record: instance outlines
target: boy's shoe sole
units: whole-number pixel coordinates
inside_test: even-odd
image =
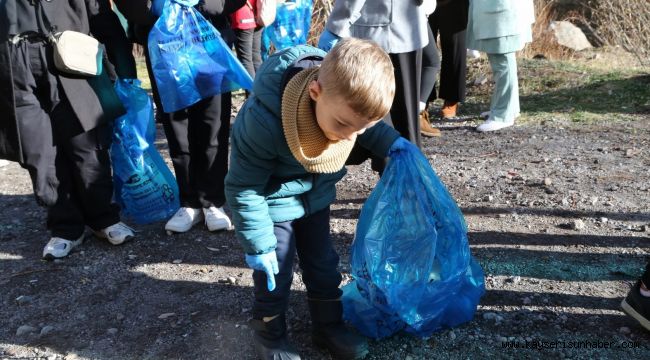
[[[632,306],[627,303],[626,299],[622,299],[624,300],[621,303],[621,307],[624,312],[631,317],[638,321],[645,329],[650,330],[650,321],[637,312]]]

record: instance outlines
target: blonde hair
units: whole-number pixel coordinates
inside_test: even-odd
[[[324,94],[342,97],[355,112],[373,121],[384,117],[390,110],[395,92],[395,77],[392,63],[387,53],[373,41],[353,38],[346,38],[339,41],[333,49],[325,56],[319,71],[318,80]]]

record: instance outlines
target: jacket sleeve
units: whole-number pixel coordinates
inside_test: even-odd
[[[371,151],[375,155],[379,157],[386,157],[391,146],[401,135],[393,128],[385,123],[384,121],[380,121],[375,125],[367,130],[357,138],[358,143],[363,147]]]
[[[132,54],[132,44],[128,39],[118,17],[112,10],[108,0],[88,0],[95,4],[88,6],[89,12],[89,18],[90,30],[93,36],[105,46],[107,55],[109,60],[115,67],[118,77],[131,79],[137,78],[137,74],[135,60]]]
[[[234,124],[231,139],[231,156],[230,167],[225,180],[225,191],[226,199],[231,210],[237,236],[247,254],[259,254],[271,252],[275,249],[277,243],[273,230],[273,226],[265,196],[265,190],[269,181],[277,160],[272,132],[262,122],[249,118],[255,115],[249,113],[256,109],[245,105]]]
[[[326,25],[327,30],[341,37],[351,37],[350,29],[351,25],[358,19],[361,14],[361,10],[365,4],[367,0],[337,0],[334,4],[330,15],[328,18]]]

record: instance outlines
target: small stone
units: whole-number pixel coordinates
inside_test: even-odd
[[[585,227],[585,223],[581,220],[577,219],[579,220],[574,220],[571,224],[571,228],[574,230],[578,230],[576,231],[583,230]]]
[[[78,355],[74,353],[69,353],[71,354],[67,354],[64,358],[64,360],[78,360],[79,358],[79,356]]]
[[[543,182],[545,186],[549,186],[553,184],[552,179],[551,179],[547,177],[545,178],[544,178]]]
[[[111,335],[116,335],[118,333],[118,329],[116,328],[109,328],[107,331],[108,334]]]
[[[24,295],[20,295],[22,296],[18,296],[15,300],[16,301],[18,305],[25,305],[33,301],[33,297]]]
[[[158,316],[159,319],[166,319],[170,317],[172,317],[176,315],[176,314],[172,312],[170,313],[164,313]]]
[[[640,150],[635,148],[630,148],[632,149],[627,149],[625,155],[626,153],[626,157],[632,157],[639,154],[640,152]]]
[[[646,224],[647,225],[643,225],[641,228],[641,231],[646,232],[650,232],[650,225]]]
[[[564,197],[561,201],[561,204],[564,206],[568,206],[569,204],[569,200],[565,198]]]
[[[26,334],[35,332],[37,329],[31,326],[27,325],[21,325],[16,331],[16,336],[22,336]]]
[[[238,280],[234,277],[228,277],[227,280],[228,284],[235,285],[237,281]]]
[[[456,339],[457,336],[456,335],[452,330],[449,334],[449,336],[452,341]]]
[[[55,355],[51,355],[46,358],[48,360],[56,360],[57,358],[57,356]]]
[[[610,220],[608,218],[604,217],[600,217],[599,221],[602,223],[606,223]]]
[[[596,205],[599,199],[597,196],[594,196],[590,198],[590,202],[592,206]]]
[[[181,259],[176,259],[171,262],[174,264],[178,264],[182,263],[183,260]]]
[[[483,198],[484,203],[485,202],[491,202],[495,199],[494,198],[492,195],[488,195]]]
[[[128,257],[129,258],[127,259],[134,260],[137,258],[137,255],[133,254],[129,254]]]
[[[40,332],[40,335],[43,336],[47,335],[53,332],[54,331],[54,327],[49,325],[47,325],[43,327]]]
[[[619,330],[620,333],[626,335],[631,333],[631,332],[630,328],[626,327],[620,327]]]

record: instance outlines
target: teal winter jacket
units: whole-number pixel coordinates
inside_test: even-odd
[[[285,139],[281,119],[281,106],[283,73],[298,59],[309,54],[325,56],[323,51],[307,45],[302,45],[282,50],[269,57],[257,71],[252,93],[238,114],[231,132],[231,146],[230,167],[225,180],[225,190],[227,202],[231,210],[237,236],[247,254],[260,254],[274,251],[276,244],[272,223],[293,220],[326,208],[336,199],[335,185],[346,173],[345,167],[333,174],[309,173],[293,156]],[[391,145],[399,137],[399,133],[382,121],[357,137],[358,143],[378,156],[385,157]]]

